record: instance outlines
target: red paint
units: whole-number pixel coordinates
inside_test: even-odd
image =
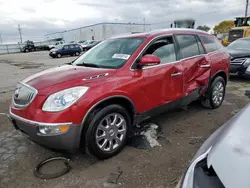
[[[59,67],[42,72],[28,78],[22,81],[38,90],[38,94],[30,105],[25,108],[15,108],[12,103],[11,108],[12,113],[24,118],[35,121],[49,123],[73,122],[75,124],[81,124],[84,117],[90,108],[101,100],[114,96],[124,96],[130,99],[133,103],[136,109],[136,114],[147,111],[153,108],[170,102],[183,97],[189,94],[194,90],[203,86],[208,85],[209,80],[219,71],[229,74],[229,54],[223,50],[218,51],[194,58],[185,59],[169,64],[164,64],[153,67],[148,66],[144,69],[137,69],[131,70],[132,65],[145,46],[153,39],[158,36],[178,33],[185,34],[196,34],[209,35],[207,34],[194,31],[169,30],[154,33],[137,35],[136,36],[147,38],[143,44],[139,47],[122,68],[116,70],[112,69],[106,69],[83,67],[77,67],[69,65]],[[42,107],[47,97],[51,94],[67,88],[75,87],[73,86],[87,86],[90,88],[83,97],[75,104],[64,111],[52,113],[42,111]],[[144,62],[158,63],[158,58],[149,55],[143,60]],[[99,75],[99,74],[108,73],[106,77],[88,80],[83,80],[91,76]],[[211,67],[205,68],[201,68],[202,65],[210,65]],[[180,72],[181,76],[171,76]]]

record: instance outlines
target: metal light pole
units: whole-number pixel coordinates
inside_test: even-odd
[[[95,32],[92,28],[91,30],[93,33],[92,40],[95,40]]]
[[[20,37],[20,40],[22,44],[22,36],[20,24],[18,24],[18,29]]]
[[[145,17],[143,18],[144,26],[144,33],[146,31],[145,26]]]
[[[0,42],[2,45],[2,37],[0,33]]]
[[[248,8],[249,0],[246,0],[246,4],[245,13],[245,18],[248,14]]]

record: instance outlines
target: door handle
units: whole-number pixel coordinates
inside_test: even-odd
[[[179,72],[171,74],[172,77],[178,76],[182,75],[182,72]]]
[[[208,64],[205,65],[200,65],[200,68],[210,68],[212,66]]]

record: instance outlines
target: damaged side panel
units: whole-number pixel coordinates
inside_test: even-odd
[[[211,65],[209,59],[204,55],[197,57],[188,59],[183,61],[183,65],[184,79],[184,91],[185,95],[189,95],[190,93],[196,89],[206,86],[208,86],[211,70]]]

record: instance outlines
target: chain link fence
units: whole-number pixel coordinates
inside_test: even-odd
[[[0,44],[0,55],[3,54],[18,53],[20,53],[22,49],[25,45],[24,43],[22,44]],[[45,41],[41,42],[34,42],[34,44],[36,47],[48,45],[53,44],[54,44],[58,41]]]

